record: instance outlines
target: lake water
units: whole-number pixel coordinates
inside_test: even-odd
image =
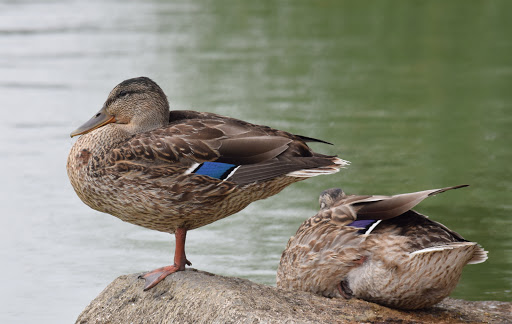
[[[0,323],[70,323],[103,288],[119,275],[150,270],[172,262],[174,238],[168,234],[146,230],[92,210],[80,201],[69,184],[65,168],[67,155],[74,141],[68,134],[99,110],[112,87],[124,79],[144,75],[157,81],[168,95],[172,109],[193,109],[223,114],[330,141],[335,145],[312,144],[316,151],[338,155],[352,162],[352,166],[335,175],[319,177],[293,185],[272,198],[254,203],[238,214],[188,233],[186,253],[196,268],[218,274],[241,277],[269,285],[275,284],[275,272],[283,249],[302,221],[316,213],[318,193],[330,187],[342,187],[347,193],[372,194],[393,194],[467,183],[472,186],[425,200],[417,209],[488,249],[490,259],[483,264],[467,266],[453,298],[512,301],[512,170],[512,48],[511,1],[381,1],[377,3],[341,1],[146,1],[54,1],[0,1],[0,166],[1,180],[0,276],[2,283]]]

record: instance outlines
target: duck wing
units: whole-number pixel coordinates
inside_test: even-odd
[[[408,222],[414,221],[406,217],[397,217],[409,213],[417,214],[410,210],[426,198],[449,190],[465,187],[468,185],[458,185],[439,189],[435,189],[390,196],[376,195],[345,195],[342,190],[334,188],[323,192],[322,195],[330,196],[332,200],[327,200],[327,207],[320,210],[316,215],[305,222],[301,228],[305,228],[313,226],[318,223],[326,221],[334,222],[352,227],[361,228],[361,233],[369,233],[383,220],[391,220],[396,221],[405,220]],[[450,230],[443,225],[433,221],[427,220],[430,223],[435,223],[435,227],[442,227],[444,231],[450,232],[452,236],[462,239],[460,235]],[[425,216],[420,216],[426,220]]]
[[[373,196],[369,197],[365,196],[361,199],[354,198],[350,203],[356,211],[358,220],[372,219],[375,220],[379,219],[382,220],[389,219],[400,215],[408,211],[428,197],[450,190],[469,186],[467,185],[458,185],[439,189],[435,189],[390,196]]]
[[[178,111],[171,114],[172,121],[169,126],[136,135],[110,152],[110,160],[112,164],[124,167],[126,173],[143,167],[144,172],[159,174],[165,173],[180,174],[198,173],[221,180],[227,179],[240,185],[269,179],[306,169],[318,169],[320,173],[334,173],[341,167],[341,160],[335,157],[314,153],[299,136],[273,129],[269,127],[251,124],[246,122],[213,114],[187,111]],[[315,174],[295,176],[311,176]]]
[[[174,110],[170,112],[169,124],[184,122],[184,120],[197,119],[211,119],[234,122],[241,125],[250,126],[256,126],[262,129],[271,130],[279,132],[282,132],[263,125],[255,125],[242,120],[224,116],[213,113],[206,112],[202,112],[187,110]],[[301,135],[293,135],[294,137],[299,138],[304,142],[315,142],[333,145],[332,143],[323,140],[305,136]],[[286,133],[290,136],[292,134]]]

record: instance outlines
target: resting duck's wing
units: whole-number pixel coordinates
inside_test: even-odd
[[[379,223],[377,221],[392,219],[401,215],[409,211],[426,198],[452,189],[456,189],[468,186],[466,184],[438,189],[435,189],[390,196],[374,195],[346,195],[341,189],[335,188],[325,190],[320,196],[321,209],[317,214],[304,222],[298,230],[300,232],[319,223],[329,222],[344,226],[345,225],[365,229],[364,233],[369,232]],[[453,232],[441,224],[435,222],[435,226],[445,228],[443,229],[462,239],[457,233]]]
[[[364,196],[360,198],[356,196],[349,197],[345,203],[346,204],[350,204],[356,212],[358,220],[368,220],[366,219],[382,220],[389,219],[401,215],[414,207],[426,198],[449,190],[465,187],[469,185],[458,185],[439,189],[435,189],[389,196]]]

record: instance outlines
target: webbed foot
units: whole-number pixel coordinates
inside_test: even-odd
[[[144,291],[148,290],[154,287],[155,286],[169,275],[175,272],[184,270],[184,266],[183,265],[183,269],[175,265],[170,265],[172,266],[167,266],[156,269],[145,274],[139,277],[145,279]],[[190,265],[190,262],[186,263]]]

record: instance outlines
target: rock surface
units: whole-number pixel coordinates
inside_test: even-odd
[[[475,302],[447,298],[441,303],[429,309],[418,311],[400,311],[359,300],[330,299],[305,292],[294,292],[254,283],[248,280],[236,278],[219,276],[192,269],[188,269],[169,276],[155,287],[145,293],[143,289],[144,279],[138,279],[139,274],[121,276],[112,282],[80,315],[76,323],[84,324],[89,323],[512,323],[512,303],[491,301]]]

